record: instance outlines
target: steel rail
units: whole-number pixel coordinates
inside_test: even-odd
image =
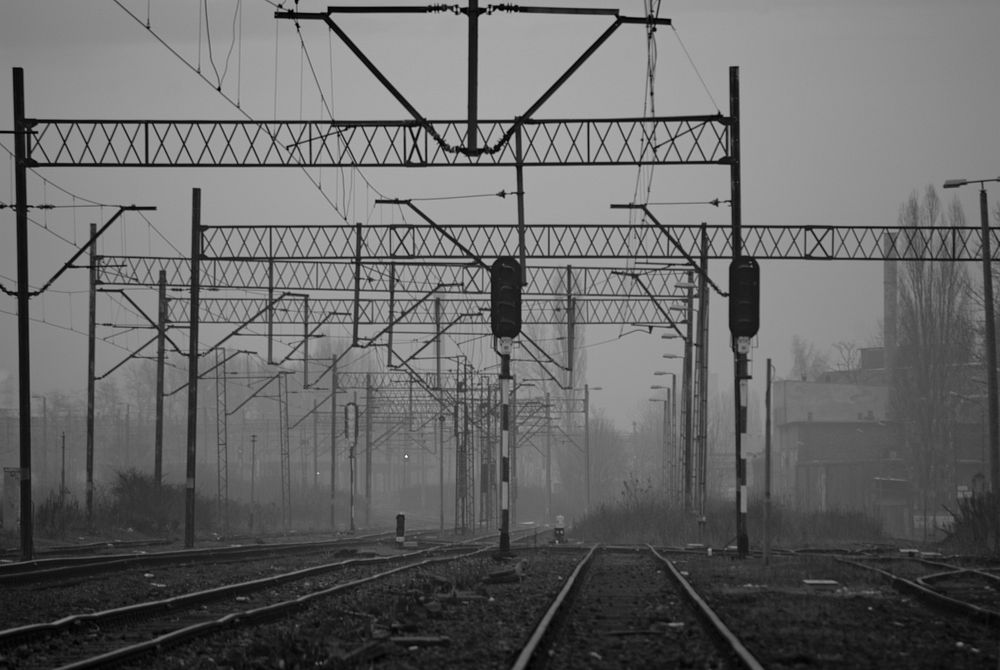
[[[217,601],[227,597],[252,592],[317,575],[352,567],[396,562],[439,552],[448,548],[439,546],[403,554],[348,559],[283,573],[263,578],[215,587],[167,598],[93,612],[70,615],[54,621],[24,625],[0,631],[0,646],[7,646],[40,639],[49,635],[71,630],[87,625],[99,625],[128,618],[149,617],[168,612],[174,612],[206,602]]]
[[[985,608],[945,595],[914,581],[901,577],[881,568],[866,564],[861,562],[838,558],[837,561],[877,573],[889,581],[892,586],[898,590],[913,595],[928,605],[940,608],[992,626],[1000,625],[1000,611]]]
[[[651,546],[647,545],[652,553],[665,567],[686,598],[716,637],[739,661],[742,667],[751,670],[764,670],[764,666],[749,652],[739,639],[725,624],[722,620],[675,567],[672,562]]]
[[[165,647],[173,646],[226,629],[230,630],[276,620],[302,609],[319,599],[341,594],[357,587],[386,578],[392,575],[437,563],[454,561],[475,556],[490,551],[491,546],[459,555],[429,558],[301,596],[297,598],[238,612],[233,612],[212,620],[191,625],[163,634],[155,638],[62,666],[59,670],[79,670],[103,667],[161,652]],[[441,551],[437,549],[424,551]]]
[[[39,559],[34,561],[11,564],[0,569],[0,584],[18,584],[27,581],[39,581],[97,574],[113,568],[161,565],[192,560],[243,558],[310,550],[315,551],[373,541],[377,538],[392,536],[390,530],[368,535],[317,542],[279,544],[169,551],[146,554],[123,554],[95,557],[68,557],[52,559]],[[34,565],[37,569],[22,569]]]
[[[564,605],[578,588],[600,545],[595,545],[578,564],[566,580],[563,587],[552,602],[512,665],[510,670],[524,670],[529,667],[542,642],[554,627]]]

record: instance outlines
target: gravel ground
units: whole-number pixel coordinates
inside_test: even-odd
[[[105,575],[22,586],[5,586],[0,592],[0,628],[8,628],[31,623],[47,622],[73,614],[88,613],[147,601],[167,598],[223,585],[271,577],[279,573],[347,560],[357,553],[353,551],[337,550],[298,557],[269,557],[261,560],[132,568]]]
[[[689,573],[689,580],[767,668],[998,668],[998,633],[984,625],[933,609],[892,589],[880,576],[821,557],[775,560],[769,569],[758,559],[735,561],[724,558],[693,557],[675,561],[679,568]],[[828,590],[804,586],[802,579],[835,579],[839,585]]]
[[[176,650],[167,650],[154,662],[137,663],[136,668],[312,668],[373,667],[389,669],[432,668],[508,668],[526,637],[582,554],[538,551],[521,551],[516,562],[499,563],[489,557],[464,560],[456,564],[436,565],[395,576],[378,585],[361,587],[344,597],[325,600],[287,621],[219,635]],[[482,580],[493,572],[513,570],[521,558],[525,561],[514,581],[486,585]]]
[[[488,556],[419,568],[314,604],[292,617],[279,622],[219,634],[180,648],[163,650],[158,659],[136,663],[136,668],[320,668],[367,667],[397,669],[414,668],[505,668],[583,553],[546,549],[518,550],[517,558],[526,560],[510,582],[483,583],[490,574],[513,569],[517,562],[500,563]],[[880,576],[818,556],[776,557],[768,568],[757,558],[739,562],[725,556],[672,555],[671,559],[767,668],[997,668],[1000,655],[997,631],[956,616],[942,613],[893,590]],[[73,612],[90,611],[274,574],[290,564],[273,559],[242,564],[173,568],[146,573],[134,571],[109,578],[31,588],[5,588],[0,594],[0,616],[6,625],[51,620]],[[651,582],[643,608],[670,602],[670,592]],[[706,660],[693,650],[675,660],[680,667],[704,667]],[[839,584],[827,590],[804,586],[802,579],[835,579]],[[624,667],[611,658],[592,667]],[[314,556],[302,560],[313,565],[321,560]]]

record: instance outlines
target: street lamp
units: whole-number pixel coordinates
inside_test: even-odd
[[[671,353],[664,353],[663,355],[662,353],[662,358],[669,359],[678,359],[683,358],[683,356],[679,354]]]
[[[982,263],[985,321],[985,335],[988,408],[988,435],[991,487],[994,497],[994,503],[1000,510],[1000,459],[997,454],[998,442],[1000,435],[1000,415],[998,405],[997,357],[991,265],[992,261],[990,231],[988,221],[988,210],[985,183],[1000,181],[1000,177],[981,179],[952,179],[945,181],[943,187],[947,189],[959,187],[970,184],[979,184],[980,188],[979,198],[982,239]],[[1000,533],[997,533],[997,541],[1000,545]],[[1000,523],[1000,512],[995,517]]]
[[[600,386],[591,387],[585,383],[584,388],[584,441],[585,463],[585,515],[589,513],[591,498],[591,477],[589,431],[589,394],[591,390],[603,390]]]

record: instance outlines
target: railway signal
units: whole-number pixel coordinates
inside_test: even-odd
[[[748,257],[741,257],[731,261],[729,271],[730,280],[729,319],[729,324],[732,335],[736,338],[745,337],[750,338],[755,337],[759,329],[759,304],[760,288],[759,265],[755,259]]]
[[[496,259],[490,268],[491,288],[491,329],[494,336],[500,338],[513,338],[520,334],[522,321],[521,316],[521,265],[514,257],[502,256]]]

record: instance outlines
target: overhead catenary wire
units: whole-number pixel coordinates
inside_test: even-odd
[[[210,86],[227,102],[240,112],[246,120],[256,121],[240,104],[238,100],[227,94],[223,88],[217,86],[201,71],[200,62],[193,64],[172,46],[150,26],[146,25],[143,20],[123,4],[121,0],[112,0],[119,8],[140,25],[147,29],[150,35],[205,83]],[[350,222],[348,206],[340,207],[322,187],[320,182],[304,167],[300,167],[301,171],[319,192],[321,196],[334,211],[346,222]],[[275,22],[275,53],[273,118],[277,118],[278,82],[279,46],[279,22]],[[373,190],[378,191],[358,168],[351,168],[352,179],[357,172],[362,178]],[[333,118],[332,108],[328,107],[330,118]],[[280,8],[280,4],[268,3]],[[199,17],[203,16],[199,6]],[[199,29],[199,47],[201,32]],[[272,140],[277,139],[272,135]]]

